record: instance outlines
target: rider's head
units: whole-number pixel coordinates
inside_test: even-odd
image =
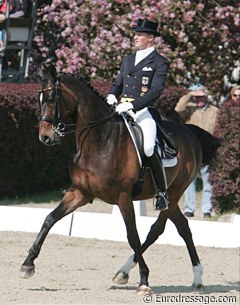
[[[156,36],[160,36],[160,34],[157,30],[158,26],[158,23],[146,20],[140,19],[138,19],[137,24],[133,29],[135,33],[134,38],[134,42],[135,46],[138,50],[142,50],[148,48],[152,46]]]

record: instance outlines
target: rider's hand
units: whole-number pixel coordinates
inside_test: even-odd
[[[129,102],[122,102],[124,103],[120,103],[119,106],[118,104],[115,110],[118,114],[125,113],[133,109],[133,104]]]
[[[118,101],[115,96],[116,95],[110,94],[109,94],[106,99],[106,101],[109,105],[113,105],[118,103]]]

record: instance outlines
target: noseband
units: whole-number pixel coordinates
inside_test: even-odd
[[[55,83],[54,86],[40,89],[39,91],[40,93],[41,94],[47,91],[52,91],[54,88],[55,94],[54,102],[55,104],[55,112],[54,117],[45,116],[41,114],[39,117],[39,121],[44,121],[52,124],[54,132],[58,135],[58,136],[63,137],[68,134],[74,133],[75,132],[76,124],[71,124],[64,122],[62,110],[62,106],[61,102],[62,100],[66,108],[69,115],[71,106],[68,102],[67,103],[63,97],[59,78],[57,78]],[[41,99],[40,100],[40,109],[42,109],[43,103]]]

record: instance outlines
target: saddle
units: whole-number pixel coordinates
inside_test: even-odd
[[[177,144],[174,139],[173,140],[172,134],[165,130],[163,126],[162,125],[162,119],[160,114],[156,108],[154,107],[149,107],[149,110],[152,116],[156,123],[157,129],[157,137],[158,143],[157,143],[160,147],[161,148],[162,156],[160,156],[164,159],[172,159],[176,157],[178,153],[178,148]],[[145,158],[144,150],[143,145],[143,136],[142,131],[140,127],[137,123],[130,119],[128,120],[129,126],[131,130],[138,150],[142,160],[146,159]]]
[[[155,107],[151,107],[149,110],[156,123],[157,129],[157,135],[158,143],[157,143],[160,147],[162,154],[161,158],[168,159],[172,159],[176,157],[178,152],[178,148],[176,143],[169,132],[165,130],[162,124],[162,119],[160,114]],[[133,186],[132,194],[133,198],[137,197],[142,191],[144,182],[144,175],[148,166],[146,157],[144,153],[143,142],[143,134],[141,129],[139,125],[131,119],[129,117],[128,122],[128,126],[131,131],[132,136],[134,137],[134,141],[136,145],[136,148],[138,151],[143,164],[142,165],[137,182]]]
[[[178,153],[178,146],[172,135],[169,131],[165,130],[162,124],[162,120],[160,112],[158,111],[156,107],[151,106],[148,109],[156,123],[157,127],[157,136],[159,144],[161,148],[162,154],[162,158],[165,159],[172,159],[176,157]]]

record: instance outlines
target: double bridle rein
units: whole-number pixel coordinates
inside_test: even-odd
[[[72,123],[64,122],[62,110],[62,102],[63,102],[67,110],[68,114],[71,114],[73,109],[71,109],[72,107],[69,102],[65,99],[64,98],[62,94],[60,80],[58,76],[55,83],[54,86],[52,86],[40,89],[38,93],[42,94],[47,91],[51,91],[54,90],[55,92],[54,103],[55,101],[55,110],[54,117],[45,116],[41,114],[39,117],[39,121],[45,121],[52,124],[53,129],[56,134],[60,137],[64,137],[77,131],[76,128],[76,123]],[[85,131],[86,131],[93,127],[103,123],[107,121],[115,115],[115,114],[114,110],[111,114],[98,120],[92,121],[86,124],[81,124],[83,125],[81,129],[79,131],[81,136]],[[40,109],[42,109],[43,103],[40,97]]]

